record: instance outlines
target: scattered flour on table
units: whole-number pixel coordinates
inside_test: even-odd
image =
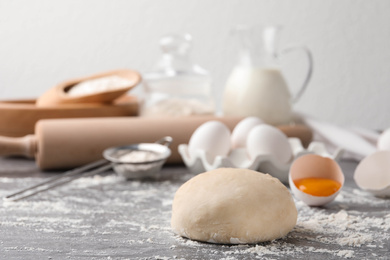
[[[326,208],[310,207],[299,201],[295,202],[299,213],[297,224],[293,231],[285,238],[255,245],[237,245],[231,246],[207,244],[178,237],[171,232],[170,225],[171,209],[173,197],[181,182],[154,182],[126,181],[121,177],[113,175],[82,178],[53,190],[38,195],[30,199],[17,202],[0,203],[0,228],[23,228],[30,232],[39,232],[47,235],[58,233],[94,237],[92,244],[113,234],[119,238],[112,243],[125,246],[140,246],[144,244],[161,245],[175,253],[182,248],[192,248],[210,255],[210,259],[223,259],[230,260],[251,257],[263,259],[291,258],[303,258],[307,255],[315,254],[324,258],[370,258],[375,258],[375,250],[384,249],[390,242],[390,213],[386,213],[390,207],[390,200],[376,198],[365,192],[354,189],[344,189],[336,200]],[[17,190],[8,190],[8,186],[23,188],[37,183],[43,179],[31,178],[0,178],[0,197]],[[38,247],[18,246],[4,246],[4,250],[17,250],[34,251],[49,250]],[[359,208],[369,205],[373,212],[359,212]],[[156,259],[172,259],[172,257],[158,256]],[[298,240],[299,246],[294,244]]]
[[[329,211],[325,208],[313,207],[309,207],[300,201],[296,201],[297,208],[299,213],[297,224],[293,231],[286,238],[253,246],[247,246],[248,248],[242,250],[242,246],[231,246],[229,251],[223,253],[226,255],[241,255],[251,253],[261,258],[265,256],[276,258],[290,256],[304,256],[305,252],[318,253],[324,255],[324,258],[330,257],[341,258],[356,258],[354,248],[366,247],[364,248],[382,248],[390,243],[390,214],[380,215],[374,217],[365,211],[364,213],[354,210],[347,211],[349,207],[354,204],[363,205],[374,205],[382,208],[390,208],[390,201],[385,199],[376,198],[367,193],[355,190],[349,191],[342,191],[337,203],[333,203]],[[318,245],[316,247],[310,246],[296,246],[288,241],[295,239]],[[199,247],[205,244],[188,240],[184,240],[183,245],[190,246]],[[375,258],[376,254],[371,252],[372,257]],[[233,259],[242,259],[238,256]]]

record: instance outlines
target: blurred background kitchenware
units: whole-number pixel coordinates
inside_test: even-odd
[[[181,158],[178,152],[177,148],[180,143],[187,143],[193,131],[200,125],[209,120],[218,120],[222,122],[232,129],[243,118],[233,117],[198,116],[200,117],[163,117],[159,118],[149,117],[121,117],[99,118],[57,119],[52,119],[40,120],[36,125],[35,130],[35,134],[17,138],[5,137],[0,137],[0,156],[15,155],[25,156],[35,158],[37,165],[42,169],[57,169],[72,168],[89,163],[102,158],[102,153],[106,148],[125,144],[154,142],[164,136],[171,136],[174,140],[171,146],[172,154],[169,158],[168,162],[173,163],[177,163],[181,162]]]
[[[112,102],[108,104],[89,103],[77,104],[68,104],[60,106],[38,107],[35,105],[36,101],[32,99],[28,100],[16,100],[0,101],[0,135],[2,136],[19,137],[30,134],[34,134],[35,123],[42,119],[80,118],[109,117],[118,117],[137,116],[139,111],[139,105],[138,98],[132,95],[123,95]]]
[[[53,119],[49,119],[39,120],[35,127],[35,134],[17,138],[0,136],[0,156],[4,156],[17,155],[35,158],[37,165],[42,169],[60,169],[77,167],[102,158],[102,152],[109,147],[122,145],[125,143],[138,143],[153,142],[163,136],[171,136],[174,140],[171,145],[172,155],[168,158],[167,163],[181,163],[182,159],[178,151],[178,145],[188,143],[191,136],[197,127],[208,121],[215,120],[219,121],[226,125],[230,131],[244,118],[240,117],[195,116],[193,117],[125,117],[91,118]]]
[[[52,88],[47,91],[37,99],[15,100],[0,101],[0,135],[7,136],[18,137],[34,133],[34,128],[37,121],[41,119],[64,118],[116,117],[127,116],[137,116],[139,111],[139,102],[137,97],[133,95],[127,95],[126,93],[137,85],[141,80],[141,76],[137,71],[128,69],[123,69],[99,73],[89,76],[68,80]]]
[[[313,66],[312,54],[308,48],[303,46],[293,46],[285,48],[281,50],[278,49],[278,41],[281,28],[276,26],[268,26],[264,27],[256,26],[237,26],[233,31],[233,35],[239,43],[239,56],[238,63],[234,68],[227,80],[223,98],[223,111],[224,115],[248,116],[256,116],[262,119],[266,123],[276,125],[292,123],[292,112],[291,105],[301,97],[308,84],[312,74]],[[283,76],[279,65],[281,56],[294,51],[302,51],[306,54],[308,62],[308,67],[307,74],[299,91],[292,98],[286,82]]]
[[[141,112],[141,116],[179,116],[202,115],[210,115],[214,114],[214,101],[211,92],[211,78],[209,74],[205,69],[191,61],[189,55],[192,38],[190,34],[168,34],[160,39],[160,47],[163,54],[161,58],[152,71],[143,74],[144,80],[143,84],[145,93],[145,102],[142,107]]]
[[[36,107],[51,107],[60,105],[75,104],[96,103],[100,104],[105,103],[110,103],[114,100],[123,95],[138,84],[141,80],[141,77],[139,73],[133,70],[124,69],[122,70],[117,70],[100,73],[85,77],[69,80],[58,85],[50,89],[38,98],[36,102]],[[89,87],[84,84],[84,89],[75,94],[71,94],[71,91],[80,83],[89,82],[92,86]],[[104,80],[99,84],[98,80]],[[119,83],[120,85],[116,86],[114,85]],[[93,87],[94,84],[95,90]]]
[[[103,153],[105,159],[99,160],[65,172],[60,175],[3,197],[4,201],[16,201],[33,196],[41,192],[47,191],[54,188],[65,184],[79,178],[100,174],[113,168],[116,173],[128,179],[153,179],[158,180],[160,176],[159,174],[162,166],[171,153],[170,149],[168,148],[172,141],[172,137],[166,136],[153,143],[149,143],[133,144],[124,146],[107,148]]]
[[[171,154],[169,147],[173,140],[170,136],[166,136],[153,143],[141,143],[109,148],[103,151],[103,157],[109,162],[113,163],[113,168],[116,173],[127,179],[153,179],[157,180],[161,177],[160,172],[161,168],[167,159]]]

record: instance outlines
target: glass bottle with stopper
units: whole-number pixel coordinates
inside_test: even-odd
[[[189,57],[189,53],[192,37],[188,34],[170,34],[160,38],[160,45],[163,55],[156,65],[155,70],[144,74],[144,81],[143,85],[146,96],[145,101],[141,109],[141,116],[185,116],[214,114],[214,104],[211,92],[211,79],[208,72],[197,64],[192,63]]]

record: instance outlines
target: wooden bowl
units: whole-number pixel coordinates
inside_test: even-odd
[[[127,92],[134,87],[141,81],[141,77],[139,73],[133,70],[124,69],[122,70],[118,70],[105,72],[66,81],[50,89],[37,99],[36,106],[41,107],[51,107],[61,105],[75,104],[86,103],[110,103]],[[78,96],[71,96],[66,93],[76,84],[85,81],[106,77],[108,76],[118,76],[129,80],[131,84],[117,89],[100,92]]]
[[[39,107],[35,106],[36,100],[26,100],[0,101],[0,135],[4,136],[17,137],[23,136],[34,133],[35,124],[39,119],[60,118],[73,118],[96,117],[109,117],[132,116],[137,116],[139,107],[137,97],[127,95],[117,99],[111,104],[68,104],[65,106]]]

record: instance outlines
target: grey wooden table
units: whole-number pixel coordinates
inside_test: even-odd
[[[178,187],[192,176],[184,166],[167,166],[162,169],[163,178],[159,181],[127,181],[111,172],[105,175],[83,178],[28,199],[16,202],[0,202],[0,259],[227,259],[338,259],[342,258],[365,259],[390,259],[390,200],[377,198],[357,188],[352,178],[356,163],[344,160],[341,164],[346,176],[346,184],[338,198],[326,207],[309,207],[296,200],[296,204],[299,212],[298,223],[292,232],[285,238],[256,245],[217,245],[197,242],[178,237],[171,232],[170,223],[172,199]],[[1,158],[0,163],[0,197],[20,189],[40,182],[57,173],[43,173],[37,169],[33,161],[14,158]]]

